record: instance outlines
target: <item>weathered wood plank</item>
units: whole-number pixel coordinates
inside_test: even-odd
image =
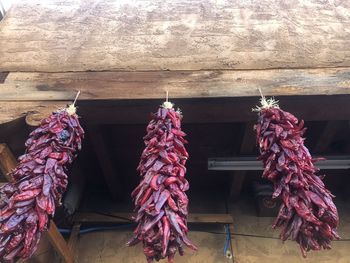
[[[46,101],[71,100],[75,97],[77,91],[81,90],[80,100],[145,99],[163,99],[167,90],[172,98],[209,98],[259,96],[258,87],[262,89],[265,95],[280,96],[305,95],[325,95],[350,94],[350,68],[329,69],[313,69],[305,70],[301,69],[269,70],[254,70],[232,71],[228,70],[218,71],[168,71],[146,72],[86,72],[64,73],[10,73],[3,84],[0,83],[0,101],[29,101],[42,100]]]
[[[99,214],[91,212],[78,212],[74,217],[74,222],[87,223],[122,223],[129,222],[134,214],[132,213],[117,213],[111,212],[107,214]],[[233,219],[231,214],[204,214],[190,213],[188,217],[188,223],[218,223],[229,224],[233,223]]]
[[[74,263],[74,257],[72,251],[71,251],[62,235],[60,233],[56,225],[52,220],[50,224],[49,228],[47,232],[47,236],[50,242],[62,258],[63,259],[65,263]]]
[[[27,0],[21,1],[10,10],[0,26],[0,71],[44,71],[131,70],[163,70],[240,69],[248,69],[350,66],[350,30],[350,4],[346,1],[338,1],[332,4],[322,1],[313,0],[301,1],[283,1],[197,0],[115,1],[111,0],[105,1],[52,0],[48,1]]]
[[[1,145],[0,143],[0,169],[2,173],[9,182],[13,182],[13,178],[8,174],[17,166],[17,161],[15,157],[11,152],[7,145],[2,143]]]
[[[79,235],[81,224],[79,223],[75,223],[72,228],[69,238],[68,242],[68,246],[70,249],[72,253],[74,258],[74,262],[78,262],[78,254],[80,253],[74,253],[76,250],[78,243]]]
[[[245,98],[189,99],[172,99],[176,107],[180,107],[184,115],[184,123],[201,123],[246,122],[252,120],[256,120],[256,113],[251,112],[251,108],[255,107],[258,101],[258,97],[249,97]],[[155,112],[157,105],[161,104],[163,100],[128,100],[104,101],[78,101],[78,113],[82,118],[83,122],[89,124],[144,124],[148,122],[150,112]],[[350,120],[350,110],[349,95],[339,95],[337,96],[300,96],[278,97],[281,107],[293,113],[301,119],[310,121],[333,120]],[[68,101],[60,101],[54,102],[40,101],[32,102],[20,101],[16,102],[12,101],[0,102],[0,124],[11,121],[19,117],[27,116],[26,120],[28,125],[37,126],[43,118],[47,117],[52,111],[65,106]]]
[[[254,96],[258,95],[257,87],[261,87],[264,94],[277,96],[346,94],[350,94],[350,69],[346,68],[338,69],[288,70],[229,71],[195,71],[157,72],[94,72],[60,73],[10,73],[4,83],[0,85],[0,123],[8,122],[29,114],[28,123],[36,123],[58,108],[64,107],[67,102],[73,99],[77,90],[83,90],[79,101],[82,111],[90,111],[88,118],[101,120],[101,124],[112,121],[119,116],[110,117],[110,112],[123,103],[119,101],[105,104],[104,100],[153,99],[164,98],[165,90],[169,91],[172,99],[183,98],[212,98]],[[314,105],[327,110],[323,105],[333,103],[327,99],[317,101],[311,101]],[[233,118],[237,120],[248,120],[244,116],[252,116],[248,109]],[[127,101],[124,105],[128,111],[133,111],[131,103]],[[104,116],[95,117],[103,107]],[[101,103],[91,104],[91,100],[101,100]],[[236,114],[221,111],[221,115]],[[342,119],[341,112],[339,117],[335,115],[335,119]],[[304,98],[305,106],[308,99]],[[251,102],[250,108],[256,102]],[[317,113],[313,118],[319,118]],[[148,107],[147,112],[153,109]],[[206,116],[213,115],[208,112]]]
[[[67,103],[66,101],[52,102],[41,101],[33,102],[29,101],[23,102],[17,102],[13,101],[1,102],[0,100],[0,124],[6,123],[24,117],[28,115],[32,116],[33,118],[37,117],[36,121],[38,126],[40,119],[45,116],[46,118],[51,112],[60,108],[64,107]]]

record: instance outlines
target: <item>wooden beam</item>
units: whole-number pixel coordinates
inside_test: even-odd
[[[253,130],[255,122],[250,122],[246,124],[245,125],[244,132],[239,154],[241,155],[245,155],[252,154],[253,151],[255,147],[255,138],[256,138],[254,130]],[[233,201],[235,201],[239,198],[240,194],[244,181],[247,171],[233,171],[232,173],[231,171],[232,177],[232,182],[229,195],[229,199]]]
[[[62,235],[60,233],[55,223],[54,223],[51,219],[49,228],[47,232],[48,235],[47,235],[50,242],[54,248],[58,253],[64,260],[65,263],[74,263],[74,257],[72,251],[71,251]]]
[[[50,1],[33,0],[14,4],[0,25],[0,71],[65,71],[137,70],[141,71],[160,70],[243,69],[322,67],[350,66],[350,33],[348,29],[350,25],[350,8],[347,1],[339,1],[335,4],[330,4],[326,1],[277,1],[273,0],[257,1],[174,0],[136,1],[72,1],[68,0]]]
[[[78,240],[79,238],[79,234],[81,226],[81,224],[79,223],[74,223],[73,227],[72,228],[68,242],[68,246],[70,249],[74,257],[74,261],[77,262],[78,262],[78,254],[80,253],[73,253],[76,251],[77,247]]]
[[[51,220],[49,224],[49,228],[47,233],[49,238],[50,242],[65,262],[66,263],[74,263],[73,257],[71,252],[68,247],[63,237],[59,232],[54,222]],[[0,165],[2,173],[6,175],[14,169],[17,165],[16,159],[6,144],[0,144]],[[13,181],[13,179],[9,177],[9,182]]]
[[[281,96],[302,95],[325,95],[350,94],[350,68],[322,69],[249,70],[233,71],[229,70],[203,71],[166,71],[144,72],[85,72],[63,73],[9,73],[4,83],[0,84],[0,101],[56,101],[60,100],[71,101],[75,96],[77,91],[81,89],[80,101],[85,100],[157,99],[164,99],[165,90],[169,91],[170,98],[208,98],[231,97],[259,96],[258,86],[262,89],[265,95]]]
[[[7,145],[3,143],[1,144],[0,145],[0,169],[2,173],[9,182],[13,182],[13,178],[8,174],[17,166],[17,161],[15,157],[11,152]]]
[[[125,223],[129,222],[134,214],[132,213],[116,213],[110,212],[112,213],[101,214],[90,212],[78,212],[74,217],[73,221],[81,223]],[[233,220],[231,214],[206,214],[190,213],[188,217],[188,223],[216,223],[229,224],[233,223]]]
[[[103,136],[102,129],[97,126],[89,126],[87,131],[98,161],[101,170],[108,188],[113,199],[116,200],[120,198],[122,192],[122,188],[120,184],[120,179],[109,154],[105,139]]]
[[[258,97],[246,97],[244,98],[221,98],[211,99],[207,98],[197,99],[172,99],[176,107],[180,107],[184,115],[184,123],[222,123],[255,121],[258,115],[250,110],[258,103]],[[162,103],[163,100],[134,100],[100,101],[78,101],[78,113],[81,117],[82,122],[93,125],[102,124],[144,124],[148,122],[150,113],[156,111],[157,106]],[[350,110],[349,95],[338,95],[336,96],[289,96],[277,97],[283,109],[291,112],[300,118],[309,121],[340,120],[350,120]],[[0,124],[10,120],[16,117],[16,113],[12,112],[10,108],[19,113],[18,118],[27,112],[27,116],[26,121],[28,125],[35,126],[39,125],[40,121],[50,115],[53,110],[63,107],[66,103],[65,101],[55,102],[38,101],[36,102],[0,102]],[[4,106],[10,110],[6,112],[1,111]],[[31,113],[33,109],[36,109],[35,113]]]
[[[23,117],[30,116],[29,119],[34,119],[36,123],[35,126],[39,124],[42,118],[49,116],[51,112],[61,108],[65,107],[67,103],[66,101],[51,102],[41,101],[29,102],[31,101],[21,102],[10,101],[4,102],[0,102],[0,124],[8,123]]]
[[[198,106],[210,103],[212,98],[220,101],[218,105],[211,103],[211,108],[204,106],[203,115],[193,116],[194,121],[201,122],[200,118],[207,118],[206,122],[225,121],[245,121],[256,117],[250,110],[257,102],[257,97],[249,97],[258,95],[257,87],[261,87],[265,95],[284,96],[295,96],[295,98],[281,98],[281,105],[296,114],[300,112],[299,116],[309,120],[322,120],[333,119],[342,120],[349,119],[349,108],[347,98],[340,98],[324,96],[315,98],[303,97],[297,97],[301,95],[313,95],[346,94],[350,93],[349,83],[350,69],[342,68],[338,69],[290,70],[232,71],[192,71],[170,72],[87,72],[65,73],[10,73],[3,84],[0,84],[0,124],[8,122],[26,116],[28,125],[36,125],[53,111],[63,107],[74,98],[77,89],[82,90],[82,94],[78,102],[79,112],[88,123],[136,123],[140,120],[146,120],[150,111],[154,111],[154,103],[159,104],[164,98],[165,90],[169,90],[172,101],[181,103],[180,107],[191,112]],[[122,110],[129,112],[119,116],[113,113]],[[185,121],[190,120],[191,114],[186,114]]]

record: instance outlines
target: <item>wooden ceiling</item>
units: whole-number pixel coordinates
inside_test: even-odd
[[[230,184],[227,176],[208,174],[206,160],[208,156],[255,154],[251,127],[257,116],[250,110],[258,103],[259,87],[266,96],[276,96],[283,108],[310,123],[310,149],[321,153],[330,151],[334,143],[339,141],[335,153],[349,152],[347,135],[349,131],[347,122],[350,118],[350,30],[350,4],[343,0],[332,4],[314,0],[306,1],[173,0],[133,1],[24,0],[13,5],[5,18],[0,24],[0,124],[4,124],[0,133],[0,139],[7,141],[19,152],[24,139],[23,116],[29,126],[35,126],[52,111],[64,106],[74,98],[77,91],[82,90],[78,103],[78,112],[89,135],[84,148],[89,154],[82,159],[91,166],[87,171],[91,183],[102,172],[109,190],[115,198],[119,198],[118,193],[127,192],[136,184],[137,176],[134,170],[142,147],[143,131],[151,113],[164,101],[165,91],[169,91],[170,98],[184,113],[184,128],[188,132],[190,141],[189,150],[194,158],[189,163],[189,174],[194,190],[205,190],[211,186],[219,191],[224,188],[234,194],[242,187],[246,173],[234,174],[237,180]]]
[[[301,114],[303,118],[313,120],[349,120],[348,97],[323,95],[350,95],[350,49],[349,45],[350,5],[344,0],[331,5],[318,1],[249,1],[180,0],[132,1],[88,1],[66,0],[33,1],[26,0],[13,5],[4,20],[0,22],[0,105],[0,125],[26,115],[28,125],[37,125],[38,121],[54,110],[63,107],[74,98],[77,91],[82,91],[79,103],[81,116],[90,123],[136,123],[145,119],[145,114],[151,110],[150,105],[164,98],[166,90],[188,114],[189,122],[218,122],[247,121],[254,118],[249,109],[256,103],[259,86],[265,95],[284,96],[304,96],[299,99],[281,100],[288,110]],[[307,98],[303,95],[317,96]]]

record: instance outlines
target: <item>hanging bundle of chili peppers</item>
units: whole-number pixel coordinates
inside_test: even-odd
[[[52,113],[52,115],[42,121],[40,126],[31,133],[29,139],[25,142],[26,150],[25,154],[18,158],[19,164],[10,174],[13,178],[14,182],[6,184],[0,188],[0,256],[1,262],[13,262],[19,259],[26,259],[30,258],[36,249],[42,233],[47,230],[49,219],[55,214],[55,207],[61,204],[61,199],[68,183],[68,178],[66,174],[67,169],[77,155],[77,151],[81,149],[81,143],[84,136],[84,132],[80,125],[74,104],[71,104],[68,108]]]
[[[279,108],[278,103],[272,99],[266,100],[262,95],[261,105],[254,110],[258,112],[258,122],[255,127],[257,134],[257,143],[260,149],[260,155],[259,159],[263,161],[264,169],[262,177],[272,182],[274,187],[273,198],[281,198],[282,202],[278,215],[272,228],[283,227],[280,236],[283,241],[289,238],[296,241],[300,246],[303,256],[306,257],[306,252],[311,250],[330,249],[332,240],[339,239],[337,232],[337,228],[339,220],[337,210],[332,199],[334,196],[326,188],[322,180],[322,177],[317,175],[319,169],[314,166],[315,159],[313,159],[304,144],[304,139],[303,135],[305,130],[303,121],[299,121],[294,115]]]
[[[188,205],[188,199],[185,193],[189,188],[189,184],[185,177],[186,169],[185,165],[189,156],[184,146],[187,142],[184,138],[185,134],[181,129],[181,122],[182,116],[180,111],[175,111],[171,102],[165,102],[147,126],[147,135],[143,137],[146,147],[141,155],[141,159],[137,169],[142,179],[140,183],[131,194],[137,211],[137,215],[135,219],[138,225],[134,232],[134,237],[126,244],[130,246],[143,242],[143,250],[148,262],[162,259],[167,257],[169,262],[174,262],[174,257],[177,250],[183,256],[183,243],[195,251],[197,249],[190,241],[187,237],[188,229],[187,225]]]

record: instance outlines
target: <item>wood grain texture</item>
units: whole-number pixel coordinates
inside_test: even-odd
[[[48,117],[51,112],[63,107],[68,103],[64,101],[58,102],[48,102],[44,101],[34,102],[13,102],[8,101],[6,102],[0,102],[0,124],[10,122],[23,117],[26,117],[28,114],[34,117],[40,115],[36,121],[38,126],[43,116]]]
[[[9,12],[0,25],[0,71],[41,71],[48,72],[119,70],[176,70],[235,69],[297,68],[350,66],[350,30],[350,3],[346,1],[295,0],[289,1],[262,0],[256,1],[226,0],[169,0],[99,1],[59,0],[39,1],[27,0],[18,2]]]
[[[350,94],[350,68],[344,68],[328,69],[293,70],[289,69],[283,70],[264,70],[232,71],[228,70],[206,71],[173,71],[143,72],[86,72],[64,73],[10,73],[3,84],[0,83],[0,101],[65,100],[71,101],[75,96],[77,91],[81,90],[80,100],[144,99],[164,99],[166,90],[168,90],[171,98],[206,98],[259,96],[258,86],[262,89],[265,95],[281,96],[304,95],[325,95]]]
[[[4,82],[0,86],[0,123],[5,123],[24,116],[30,115],[27,119],[28,123],[36,125],[43,118],[47,116],[53,111],[64,106],[75,97],[77,90],[83,91],[78,101],[82,111],[89,111],[89,115],[83,117],[104,122],[108,122],[124,116],[110,116],[111,112],[123,104],[127,107],[123,110],[135,111],[135,107],[130,102],[121,102],[121,100],[164,99],[165,91],[168,90],[172,100],[193,98],[202,99],[206,98],[243,97],[258,96],[257,87],[261,87],[265,95],[284,96],[350,94],[350,69],[346,68],[331,69],[296,70],[266,70],[240,71],[220,70],[216,71],[130,72],[86,72],[64,73],[10,73]],[[255,97],[247,110],[236,115],[253,116],[250,112],[250,108],[257,102]],[[314,105],[328,104],[334,102],[324,102],[327,98],[319,99],[319,103],[311,101]],[[236,114],[227,112],[223,109],[219,115]],[[101,109],[105,110],[103,116],[96,116]],[[105,103],[106,100],[118,100],[118,101]],[[100,101],[93,104],[90,101]],[[211,109],[207,109],[210,116]],[[234,117],[239,121],[240,117]],[[302,101],[310,100],[306,98]],[[133,104],[138,104],[134,100]],[[142,107],[138,112],[142,112]]]
[[[68,246],[65,240],[59,231],[56,225],[53,221],[51,221],[47,232],[47,236],[50,242],[54,248],[59,254],[61,256],[64,263],[74,263],[74,257],[72,252]]]
[[[71,230],[71,234],[70,234],[68,242],[68,246],[72,252],[74,252],[76,248],[77,243],[78,243],[80,228],[81,228],[81,224],[79,223],[75,223],[72,228]]]
[[[258,97],[248,97],[246,98],[189,99],[173,99],[175,106],[180,108],[184,114],[184,123],[220,123],[256,121],[256,114],[250,110],[258,103]],[[128,100],[104,101],[78,101],[78,113],[82,118],[82,123],[95,124],[146,124],[149,119],[150,113],[156,111],[156,105],[160,105],[163,100]],[[312,121],[329,120],[350,120],[350,110],[349,95],[339,95],[337,96],[303,96],[277,97],[282,108],[293,113],[301,119]],[[25,115],[27,124],[37,126],[43,118],[47,117],[52,111],[62,107],[68,102],[66,101],[49,102],[45,101],[28,102],[22,101],[15,102],[11,101],[0,102],[0,124]],[[1,111],[2,108],[9,109],[8,111]]]
[[[9,182],[12,182],[13,180],[12,176],[9,175],[9,174],[17,165],[17,161],[15,157],[10,150],[6,144],[2,143],[1,145],[0,143],[0,169],[2,173]]]

